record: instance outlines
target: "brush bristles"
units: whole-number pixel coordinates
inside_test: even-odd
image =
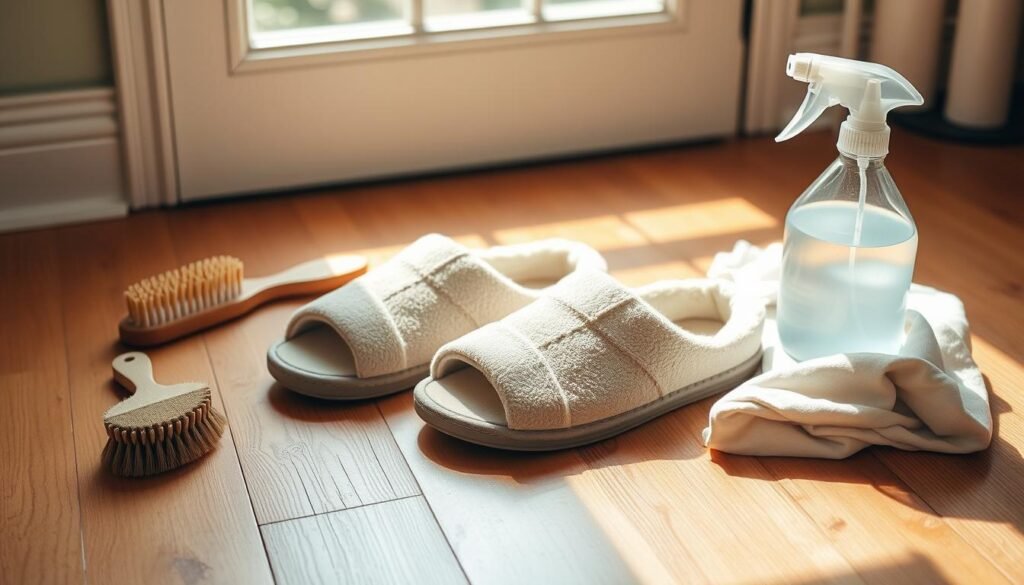
[[[152,327],[161,325],[230,301],[241,294],[243,275],[243,263],[239,259],[228,256],[219,256],[198,261],[133,284],[124,292],[131,321],[137,326]]]
[[[194,410],[169,422],[142,429],[126,429],[107,423],[108,440],[102,455],[104,465],[116,476],[139,477],[157,474],[179,467],[197,459],[214,449],[226,426],[226,420],[207,400]]]

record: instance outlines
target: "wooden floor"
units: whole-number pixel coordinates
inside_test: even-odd
[[[425,428],[412,410],[409,392],[376,402],[342,405],[303,399],[274,384],[265,367],[265,351],[301,300],[270,305],[236,322],[151,352],[158,381],[206,380],[231,424],[216,453],[189,467],[141,482],[111,478],[98,465],[105,438],[100,415],[123,394],[110,380],[124,287],[142,277],[206,256],[225,253],[243,258],[248,275],[269,273],[325,252],[362,252],[378,261],[430,230],[445,233],[471,244],[489,245],[557,235],[585,240],[605,254],[615,275],[630,284],[703,274],[713,254],[743,237],[761,245],[781,238],[784,214],[792,201],[834,157],[831,135],[819,132],[782,145],[754,139],[571,162],[141,213],[128,219],[0,236],[0,582],[183,583],[558,583],[852,583],[1024,582],[1024,192],[1024,148],[985,149],[951,146],[895,131],[890,167],[920,226],[917,281],[952,291],[964,299],[972,324],[975,355],[990,384],[997,433],[990,450],[966,457],[870,449],[844,461],[744,457],[708,452],[699,441],[713,398],[682,409],[611,441],[555,454],[509,454],[465,445]]]

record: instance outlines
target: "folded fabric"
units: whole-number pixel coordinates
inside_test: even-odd
[[[709,425],[702,433],[707,447],[736,454],[844,458],[870,445],[887,445],[906,450],[925,450],[949,453],[966,453],[986,449],[992,438],[992,421],[986,384],[972,356],[965,310],[957,296],[914,284],[908,296],[906,339],[898,355],[866,353],[842,354],[796,363],[779,346],[773,311],[766,322],[763,343],[765,350],[763,373],[724,395],[711,409]],[[739,287],[759,291],[771,304],[776,300],[781,249],[776,243],[763,250],[740,241],[732,252],[716,255],[708,275],[736,282]]]

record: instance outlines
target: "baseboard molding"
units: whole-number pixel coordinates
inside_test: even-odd
[[[55,92],[0,98],[0,232],[122,216],[128,211],[123,185],[120,142],[114,93],[111,88]]]
[[[85,222],[122,217],[128,213],[127,203],[121,198],[93,197],[66,202],[26,205],[11,209],[5,209],[0,215],[0,233],[5,232]]]

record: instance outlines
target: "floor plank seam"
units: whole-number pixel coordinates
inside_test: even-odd
[[[267,544],[266,538],[261,527],[257,524],[257,532],[259,533],[260,539],[265,556],[266,554],[271,579],[275,584],[278,583],[278,577],[274,569],[274,565],[271,561]]]
[[[405,455],[397,445],[397,438],[382,410],[381,410],[379,401],[376,401],[374,405],[386,427],[394,442],[398,451],[410,472],[419,494],[423,497],[424,501],[444,539],[467,583],[472,583],[462,562],[455,550],[448,535],[445,531],[434,509],[414,472]]]
[[[387,483],[392,496],[398,496],[397,492],[394,488],[393,482],[381,463],[380,459],[373,442],[364,428],[360,425],[360,431],[362,434],[375,458],[375,460],[383,475]],[[384,418],[379,409],[377,409],[378,414],[381,418],[381,422],[386,425]],[[403,456],[403,462],[405,462],[408,470],[408,465]],[[410,476],[412,474],[411,468],[409,469]]]
[[[302,489],[307,504],[313,515],[315,515],[319,513],[313,503],[305,483],[302,478],[302,474],[300,470],[299,465],[294,459],[289,459],[289,463],[291,464],[299,485]]]
[[[224,397],[220,380],[209,350],[206,333],[201,333],[201,338],[203,351],[206,357],[220,401],[221,407],[224,411],[224,416],[228,423],[228,433],[240,476],[242,480],[251,513],[252,519],[260,536],[264,554],[270,574],[271,579],[276,583],[278,578],[274,573],[267,547],[260,530],[249,482],[242,464],[238,445],[236,441],[235,434],[231,428],[231,422],[226,401]]]
[[[337,513],[341,513],[368,507],[382,505],[394,502],[405,500],[422,496],[422,494],[413,494],[415,495],[404,496],[392,499],[358,505],[346,508],[342,508],[333,510],[327,510],[299,516],[268,521],[257,525],[262,529],[264,527],[291,521],[319,517]]]
[[[357,506],[363,505],[363,501],[344,464],[340,455],[335,454],[335,457],[348,485],[351,486],[354,495],[358,502]],[[343,505],[343,509],[348,509],[349,507],[344,505],[344,494],[337,484],[337,480],[332,475],[331,477],[337,491],[339,499]]]
[[[64,344],[65,364],[64,373],[68,398],[68,410],[71,438],[71,447],[75,465],[75,475],[76,497],[78,501],[80,555],[82,570],[82,583],[88,583],[88,572],[85,536],[85,520],[82,503],[82,476],[78,459],[77,440],[74,421],[74,398],[71,385],[71,356],[67,341],[68,334],[67,309],[61,302],[61,328]],[[60,248],[56,230],[50,230],[55,255],[60,256]],[[63,275],[59,267],[56,271],[58,291],[63,291]]]

